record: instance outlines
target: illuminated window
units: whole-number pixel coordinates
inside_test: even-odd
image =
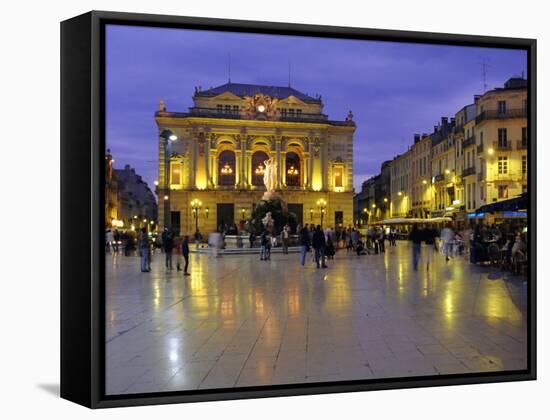
[[[223,111],[223,105],[221,104],[217,104],[216,108],[218,113],[222,113]]]
[[[507,143],[508,145],[507,138],[507,129],[505,128],[499,128],[498,131],[498,147],[501,148],[507,148]]]
[[[181,174],[181,170],[182,166],[181,163],[172,163],[171,166],[171,184],[175,184],[177,185],[181,184],[181,178],[182,180]]]
[[[224,150],[219,154],[218,161],[218,184],[225,186],[230,186],[235,184],[235,153],[230,150]]]
[[[507,199],[508,197],[508,186],[506,185],[499,185],[498,188],[498,198],[501,199]]]
[[[498,101],[498,113],[501,114],[506,114],[506,101]]]
[[[338,188],[344,187],[343,186],[343,167],[339,166],[335,167],[334,168],[334,186]]]
[[[231,113],[231,105],[225,105],[224,110],[225,108],[225,113]]]
[[[508,172],[508,158],[506,157],[499,157],[498,160],[498,174],[507,174]]]
[[[264,161],[269,159],[268,155],[262,151],[256,151],[252,156],[252,185],[259,186],[264,186],[263,177],[265,172],[265,168]]]
[[[298,154],[291,152],[286,152],[286,185],[291,186],[301,186],[301,173],[300,175],[301,163]]]
[[[233,108],[233,112],[234,114],[238,114],[239,112],[239,107],[238,105],[234,105]]]

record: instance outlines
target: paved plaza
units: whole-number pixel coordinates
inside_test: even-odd
[[[410,244],[398,241],[397,246],[380,255],[356,256],[341,249],[326,269],[316,269],[309,257],[305,268],[299,265],[299,254],[273,254],[271,261],[260,261],[258,255],[228,255],[217,258],[198,253],[190,256],[190,277],[184,277],[180,271],[166,272],[162,253],[154,255],[151,273],[140,273],[138,257],[108,254],[106,261],[106,394],[118,394],[220,388],[261,385],[496,371],[524,369],[527,364],[527,282],[494,268],[476,267],[457,257],[447,263],[441,255],[436,254],[428,272],[424,264],[416,273],[412,268]]]

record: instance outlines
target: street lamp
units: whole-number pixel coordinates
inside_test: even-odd
[[[324,215],[327,203],[326,200],[322,199],[320,199],[317,201],[317,205],[320,211],[321,222],[321,226],[323,226],[323,223]]]
[[[202,202],[200,200],[196,199],[195,199],[191,201],[191,206],[193,214],[195,218],[195,222],[196,232],[198,231],[198,220],[199,210],[200,210],[202,206]]]
[[[163,185],[163,189],[157,192],[159,195],[162,194],[164,195],[163,215],[164,223],[165,227],[169,225],[170,215],[170,205],[169,198],[170,190],[169,186],[170,178],[169,172],[171,151],[172,143],[178,140],[178,136],[170,130],[165,129],[160,132],[159,136],[161,140],[160,142],[162,145],[164,153],[164,177],[161,184],[159,180],[159,184]]]
[[[241,209],[241,219],[244,220],[245,218],[246,213],[246,209],[244,207],[242,208]]]
[[[313,221],[313,215],[314,211],[313,208],[310,208],[310,220]]]

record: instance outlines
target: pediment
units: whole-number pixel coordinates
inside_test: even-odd
[[[307,104],[295,96],[291,95],[289,97],[282,99],[279,100],[279,106],[282,105],[296,105],[307,106]]]
[[[219,100],[235,100],[240,101],[243,99],[234,94],[228,91],[226,92],[224,92],[210,99]]]

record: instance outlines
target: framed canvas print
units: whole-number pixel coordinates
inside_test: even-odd
[[[536,109],[535,40],[104,12],[91,12],[61,23],[62,356],[61,396],[91,408],[525,380],[535,379]]]

